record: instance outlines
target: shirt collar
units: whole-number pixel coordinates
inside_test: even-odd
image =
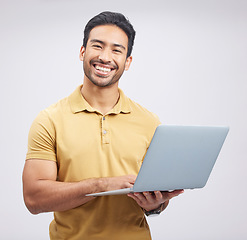
[[[76,113],[84,111],[91,112],[98,112],[97,110],[90,106],[90,105],[85,99],[82,95],[81,92],[82,85],[81,85],[76,88],[76,89],[69,97],[69,102],[73,113]],[[110,112],[106,113],[109,114],[129,113],[131,112],[131,107],[129,102],[129,98],[125,95],[121,89],[119,89],[120,96],[118,101],[117,103]]]

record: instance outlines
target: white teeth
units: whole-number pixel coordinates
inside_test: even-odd
[[[109,68],[107,68],[96,65],[95,68],[98,70],[105,72],[109,72],[112,70]]]

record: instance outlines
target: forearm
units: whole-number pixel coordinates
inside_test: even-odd
[[[102,191],[106,188],[106,184],[104,180],[100,179],[90,179],[79,182],[68,183],[50,180],[37,180],[33,186],[26,191],[24,190],[24,196],[25,202],[27,207],[31,213],[36,214],[43,212],[60,211],[65,211],[79,206],[95,198],[92,197],[86,197],[85,195],[90,193]]]
[[[85,195],[92,193],[132,187],[135,181],[136,176],[132,175],[104,178],[94,178],[76,182],[62,182],[56,181],[57,177],[57,166],[55,162],[44,160],[35,159],[33,160],[27,160],[24,167],[23,174],[23,191],[25,204],[31,213],[36,214],[43,212],[58,211],[65,211],[79,206],[95,198],[93,197],[86,197]]]

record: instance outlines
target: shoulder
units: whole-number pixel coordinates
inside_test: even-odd
[[[55,137],[55,129],[57,124],[56,124],[62,117],[64,114],[62,113],[68,111],[69,106],[68,102],[68,98],[67,97],[63,99],[62,99],[46,108],[40,111],[31,124],[30,133],[37,133],[48,134],[54,137]]]
[[[122,106],[124,106],[124,108],[130,112],[131,112],[131,115],[138,117],[138,116],[154,120],[159,122],[159,119],[157,115],[150,111],[149,110],[138,103],[134,101],[124,94],[124,93],[120,88],[119,90],[120,94],[120,98],[122,98],[121,103],[122,101]]]
[[[43,118],[47,118],[51,120],[53,120],[55,118],[60,117],[62,113],[69,112],[71,112],[69,103],[68,98],[69,97],[66,97],[49,106],[41,111],[40,112],[37,117],[43,119]]]
[[[138,116],[143,118],[148,119],[153,122],[159,125],[160,123],[159,117],[154,113],[150,111],[149,110],[138,103],[134,101],[129,98],[128,99],[131,109],[131,113],[137,117],[139,117]]]

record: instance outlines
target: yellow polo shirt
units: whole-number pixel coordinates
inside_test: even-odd
[[[51,106],[41,112],[34,121],[29,132],[27,159],[39,158],[40,159],[56,161],[58,168],[58,181],[67,182],[72,182],[79,181],[90,178],[119,176],[130,174],[138,174],[142,161],[156,128],[160,123],[158,117],[131,100],[119,89],[120,93],[120,97],[118,102],[112,110],[104,116],[95,109],[91,107],[80,93],[81,85],[69,96],[63,99]],[[147,240],[151,239],[149,228],[142,210],[134,200],[125,195],[111,196],[98,197],[91,201],[81,206],[67,211],[54,213],[54,219],[50,225],[50,235],[51,239],[88,240]]]

